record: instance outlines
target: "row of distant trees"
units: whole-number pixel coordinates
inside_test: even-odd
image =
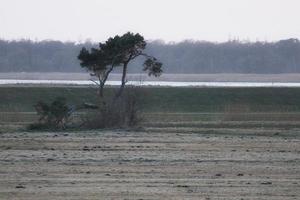
[[[300,72],[300,41],[297,39],[289,39],[276,42],[252,42],[230,41],[222,43],[216,43],[201,41],[185,41],[178,43],[166,43],[159,41],[148,42],[148,44],[145,52],[158,58],[164,65],[164,72],[167,73],[291,73]],[[36,42],[28,40],[10,41],[0,40],[0,72],[79,72],[83,70],[79,65],[77,58],[78,53],[83,46],[88,48],[97,46],[99,44],[94,44],[89,42],[78,44],[72,42],[48,41],[44,41]],[[142,72],[143,60],[137,59],[130,64],[129,72],[134,73]]]

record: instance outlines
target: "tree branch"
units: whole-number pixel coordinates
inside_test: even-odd
[[[157,59],[153,56],[148,55],[148,54],[143,53],[139,54],[147,58],[155,59],[155,60]]]
[[[100,86],[100,85],[101,84],[96,81],[92,79],[89,80],[93,82],[97,85]]]

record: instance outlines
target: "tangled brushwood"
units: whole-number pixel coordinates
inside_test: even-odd
[[[105,102],[99,102],[99,108],[87,113],[82,119],[82,127],[95,129],[102,128],[115,128],[134,127],[138,125],[142,120],[141,112],[140,107],[140,96],[143,95],[143,91],[139,88],[130,88],[126,88],[122,96],[114,100]]]
[[[28,128],[32,130],[37,129],[62,129],[66,128],[66,125],[71,114],[71,110],[66,103],[66,99],[62,97],[57,97],[52,103],[48,104],[42,101],[40,101],[35,105],[34,106],[38,116],[39,116],[38,123],[31,124]]]

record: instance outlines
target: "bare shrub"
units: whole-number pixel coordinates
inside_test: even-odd
[[[39,118],[38,123],[31,124],[29,127],[30,130],[39,129],[57,129],[57,128],[61,129],[66,127],[66,124],[70,115],[70,110],[66,103],[66,99],[61,97],[57,97],[52,103],[48,104],[42,101],[40,101],[34,106],[36,111]]]
[[[123,95],[114,100],[108,101],[110,103],[105,103],[103,102],[99,103],[99,109],[93,111],[88,113],[83,119],[83,127],[96,129],[99,128],[113,128],[132,127],[137,126],[142,120],[139,107],[140,97],[143,93],[143,89],[136,87],[125,88]]]

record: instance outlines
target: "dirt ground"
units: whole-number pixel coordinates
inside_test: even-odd
[[[234,200],[239,199],[266,199],[279,200],[300,199],[300,129],[246,129],[221,130],[191,131],[168,129],[145,129],[141,131],[107,131],[44,133],[37,132],[33,133],[0,133],[0,200],[50,200],[119,199],[134,199],[139,200],[154,199],[171,200],[187,199],[191,200],[226,199]]]

